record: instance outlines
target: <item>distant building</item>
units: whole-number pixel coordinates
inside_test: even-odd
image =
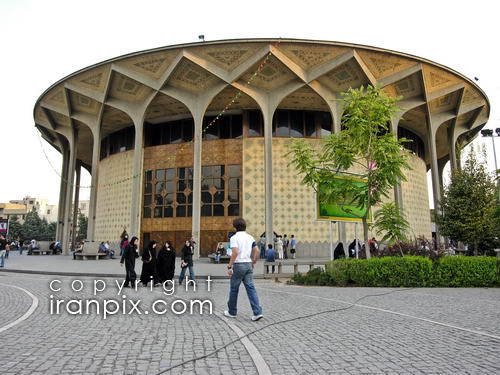
[[[9,219],[13,216],[17,216],[20,222],[24,222],[25,217],[28,212],[28,211],[26,206],[22,204],[10,203],[0,203],[0,219]]]

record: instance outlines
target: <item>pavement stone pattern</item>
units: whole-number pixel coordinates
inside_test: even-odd
[[[348,307],[360,297],[379,294],[362,299],[358,304],[389,310],[483,332],[500,337],[500,289],[414,289],[303,287],[260,280],[255,283],[266,317],[258,322],[250,322],[251,311],[243,286],[240,291],[238,317],[230,321],[241,329],[258,349],[273,374],[500,374],[500,339],[360,306]],[[39,298],[39,307],[28,319],[0,334],[2,346],[1,374],[155,374],[177,363],[208,353],[234,340],[237,336],[222,319],[215,315],[199,314],[178,316],[170,312],[163,315],[113,315],[104,320],[96,314],[75,316],[65,313],[56,316],[49,313],[50,292],[48,284],[55,276],[0,273],[0,283],[20,286],[30,291]],[[242,343],[238,341],[215,354],[166,372],[170,374],[192,373],[197,374],[257,374],[256,367]],[[228,281],[214,280],[211,292],[206,292],[206,283],[199,279],[197,292],[187,292],[178,288],[174,296],[164,297],[161,288],[129,290],[124,293],[131,299],[142,299],[141,307],[148,309],[155,299],[163,298],[167,301],[178,299],[209,298],[213,303],[213,309],[220,313],[225,309],[228,292]],[[0,327],[24,313],[31,303],[31,298],[17,289],[0,285]],[[51,294],[61,298],[93,298],[91,291],[93,277],[58,277],[62,282],[62,291]],[[114,279],[104,279],[109,286],[97,299],[118,299]],[[75,279],[84,280],[84,291],[79,293],[70,290],[70,282]],[[293,320],[285,323],[281,321],[333,309],[339,310]]]
[[[0,285],[0,327],[4,326],[10,323],[23,315],[30,307],[32,303],[32,298],[22,291],[16,288],[12,287],[8,287]],[[0,277],[0,284],[2,283],[4,279]]]

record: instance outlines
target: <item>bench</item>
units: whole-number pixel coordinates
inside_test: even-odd
[[[274,262],[264,262],[263,277],[266,279],[274,278],[277,283],[279,278],[290,278],[294,275],[298,274],[298,267],[301,265],[308,265],[311,271],[316,265],[324,266],[326,262],[324,261],[320,261],[308,260],[310,261],[302,260],[277,260]],[[283,272],[283,266],[293,266],[293,273],[287,273]],[[277,273],[270,273],[270,270],[272,270],[272,266],[277,266]]]
[[[220,263],[229,263],[230,257],[231,256],[225,255],[221,255],[220,258]],[[211,263],[215,263],[215,253],[212,253],[208,255],[208,257]]]
[[[39,248],[37,249],[31,249],[31,245],[28,246],[28,254],[31,255],[37,255],[44,254],[49,255],[53,253],[53,252],[49,247],[51,242],[49,241],[40,241],[38,242]]]
[[[84,242],[80,250],[75,251],[73,255],[75,260],[81,260],[94,259],[96,260],[101,259],[105,259],[108,255],[105,253],[98,252],[99,248],[100,242],[93,242],[87,241],[89,242]]]

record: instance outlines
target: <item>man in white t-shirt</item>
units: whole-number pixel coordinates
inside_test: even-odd
[[[230,245],[232,252],[228,267],[228,276],[230,276],[230,291],[228,303],[228,310],[224,311],[224,315],[227,317],[235,318],[237,314],[237,303],[239,288],[242,281],[246,289],[248,298],[253,312],[252,321],[258,321],[263,317],[262,312],[262,308],[259,304],[257,293],[253,281],[253,268],[259,256],[259,250],[254,238],[246,232],[246,221],[242,218],[238,218],[233,221],[233,225],[237,232],[230,239]]]

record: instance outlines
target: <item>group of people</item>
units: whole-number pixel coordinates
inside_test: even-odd
[[[155,286],[160,285],[166,281],[174,279],[176,255],[176,251],[171,242],[167,240],[163,245],[153,240],[149,242],[142,252],[139,251],[139,239],[134,236],[128,242],[128,237],[122,241],[121,248],[121,258],[120,263],[125,266],[126,272],[124,287],[134,287],[136,282],[137,276],[135,269],[135,265],[136,259],[140,257],[142,262],[142,270],[139,279],[143,286],[147,286],[150,282]],[[186,271],[189,270],[189,279],[193,281],[195,277],[194,272],[193,258],[194,252],[194,241],[190,240],[186,240],[184,245],[181,250],[181,271],[179,277],[179,284],[181,284],[186,275]]]
[[[24,243],[21,239],[13,240],[7,240],[3,234],[0,234],[0,267],[5,267],[5,259],[8,259],[10,250],[19,250],[19,255],[22,255],[23,251],[23,247]],[[49,248],[54,255],[62,253],[62,249],[60,241],[53,241],[49,244]],[[28,248],[28,255],[32,254],[34,250],[40,249],[39,243],[36,239],[32,239],[29,243]]]
[[[109,241],[104,242],[103,240],[99,245],[98,252],[100,253],[107,254],[105,255],[111,259],[114,259],[115,252],[111,247],[109,243]]]
[[[289,259],[288,251],[290,251],[290,257],[295,260],[297,248],[297,241],[293,233],[289,239],[286,234],[282,235],[276,235],[274,239],[274,250],[278,259]],[[266,239],[264,233],[260,239],[260,259],[267,259],[269,255],[267,255],[269,248],[273,248],[272,244],[268,244],[266,248]]]

